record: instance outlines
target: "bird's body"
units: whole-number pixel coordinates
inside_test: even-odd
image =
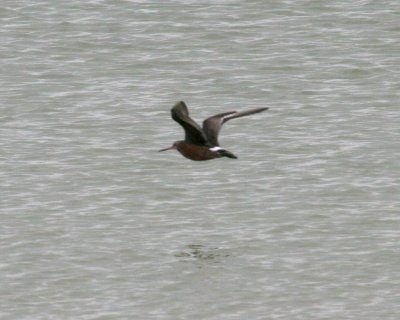
[[[202,128],[189,117],[189,113],[186,105],[183,101],[179,101],[171,110],[172,118],[184,128],[185,132],[185,140],[177,141],[170,147],[158,151],[163,151],[175,149],[187,158],[196,161],[203,161],[222,157],[237,158],[235,155],[219,146],[218,139],[218,134],[223,124],[229,120],[240,117],[264,111],[269,108],[259,108],[241,112],[228,112],[215,115],[204,120]]]
[[[210,150],[210,148],[206,146],[200,146],[185,142],[186,141],[178,141],[176,147],[177,151],[179,152],[185,157],[192,160],[197,161],[208,160],[220,157],[218,153],[214,151]]]

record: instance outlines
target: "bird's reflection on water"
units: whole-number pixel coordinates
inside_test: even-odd
[[[229,257],[230,254],[221,249],[214,247],[210,248],[203,245],[197,244],[191,244],[186,246],[186,250],[176,253],[175,256],[179,258],[183,258],[183,261],[188,261],[211,262],[217,263],[223,258]]]

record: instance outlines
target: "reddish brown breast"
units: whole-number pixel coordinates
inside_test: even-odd
[[[197,161],[201,161],[208,160],[216,158],[221,157],[217,152],[210,151],[208,147],[204,146],[200,146],[192,144],[185,142],[181,141],[177,147],[177,150],[185,157],[192,160]]]

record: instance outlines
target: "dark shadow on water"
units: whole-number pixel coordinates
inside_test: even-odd
[[[217,263],[221,261],[225,258],[230,256],[230,254],[221,249],[213,247],[214,248],[207,247],[203,245],[196,244],[186,245],[186,249],[182,251],[175,254],[176,257],[183,261],[189,261],[206,262]]]

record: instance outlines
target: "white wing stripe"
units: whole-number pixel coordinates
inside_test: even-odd
[[[216,146],[211,148],[208,150],[215,152],[221,150],[222,150],[224,149],[218,146]]]

